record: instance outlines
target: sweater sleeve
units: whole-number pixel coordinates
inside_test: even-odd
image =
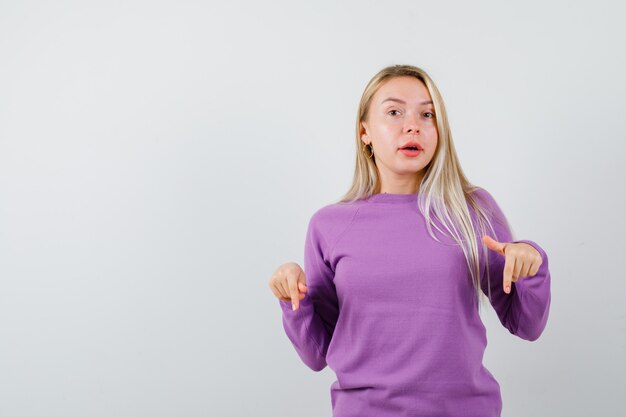
[[[320,371],[327,366],[326,355],[338,317],[338,300],[333,280],[334,273],[327,257],[329,247],[320,230],[319,213],[315,213],[309,222],[304,248],[304,269],[306,280],[307,291],[304,298],[300,300],[298,309],[293,312],[291,301],[278,300],[282,309],[282,321],[285,332],[303,362],[314,371]]]
[[[529,277],[520,277],[517,281],[512,283],[510,294],[505,293],[503,289],[503,281],[505,261],[505,257],[489,249],[488,257],[489,261],[489,286],[484,269],[481,278],[481,286],[484,293],[488,296],[488,288],[492,289],[490,302],[497,314],[501,323],[513,334],[525,340],[533,341],[539,338],[547,323],[551,301],[550,276],[547,254],[543,248],[535,242],[530,240],[513,240],[511,231],[503,212],[491,195],[485,192],[490,205],[489,210],[492,214],[491,220],[496,234],[494,237],[488,229],[487,232],[489,236],[500,242],[525,243],[530,244],[541,254],[542,262],[536,274]]]

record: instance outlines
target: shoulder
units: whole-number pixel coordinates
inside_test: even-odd
[[[312,214],[309,221],[309,233],[315,233],[323,238],[323,240],[329,244],[334,243],[339,236],[348,228],[356,216],[360,206],[359,204],[347,203],[332,203],[321,207]]]
[[[328,229],[329,228],[334,228],[349,224],[355,216],[358,211],[360,206],[358,204],[342,203],[331,203],[333,204],[328,204],[316,210],[311,216],[310,223],[320,228]]]
[[[485,188],[476,186],[469,193],[475,202],[492,220],[496,220],[500,222],[507,222],[506,218],[503,213],[494,196],[488,191]]]
[[[468,192],[473,198],[475,202],[481,205],[482,207],[487,208],[491,207],[496,203],[495,199],[489,191],[482,187],[476,186]]]

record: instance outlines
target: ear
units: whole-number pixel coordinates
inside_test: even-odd
[[[369,129],[366,122],[360,122],[360,138],[361,140],[364,144],[369,143],[372,141],[368,141],[368,131]]]

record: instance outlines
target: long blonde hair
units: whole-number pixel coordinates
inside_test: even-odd
[[[362,150],[363,143],[360,138],[361,122],[367,121],[369,108],[373,96],[384,83],[394,77],[405,76],[412,76],[423,82],[429,92],[433,102],[438,134],[438,144],[432,159],[426,168],[419,187],[418,203],[419,209],[425,218],[429,234],[438,241],[432,230],[431,225],[444,233],[433,221],[433,217],[445,227],[449,236],[453,238],[463,250],[471,277],[479,310],[481,305],[485,300],[480,284],[481,268],[478,250],[478,236],[479,237],[486,263],[482,267],[487,273],[489,300],[491,300],[491,289],[488,264],[489,249],[482,241],[487,225],[495,237],[495,232],[486,211],[479,202],[480,196],[472,193],[480,188],[469,182],[460,165],[454,146],[443,99],[433,80],[423,69],[408,65],[393,65],[380,70],[368,83],[361,98],[358,110],[356,124],[356,162],[352,185],[349,190],[338,203],[349,203],[381,192],[381,183],[374,157],[370,158]],[[469,210],[469,204],[475,211],[479,229],[475,229]],[[505,217],[497,220],[509,226]]]

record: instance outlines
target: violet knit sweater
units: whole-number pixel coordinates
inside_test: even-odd
[[[417,207],[418,194],[376,194],[353,203],[337,203],[324,206],[311,216],[305,241],[304,268],[308,292],[295,312],[290,302],[279,300],[285,332],[303,362],[315,372],[330,366],[338,379],[329,387],[333,417],[441,417],[496,417],[501,415],[502,405],[499,383],[481,362],[487,344],[486,330],[481,320],[464,253],[454,240],[433,228],[441,244],[428,235],[425,219]],[[540,252],[543,261],[536,275],[518,279],[507,295],[503,290],[504,256],[490,250],[489,263],[492,304],[502,324],[513,334],[528,341],[537,340],[547,324],[551,297],[547,254],[537,243],[529,240],[515,240],[530,244]],[[511,233],[501,210],[487,190],[480,188],[477,193],[485,199],[496,234],[486,233],[500,242],[512,242]],[[481,259],[481,288],[486,295],[488,286],[480,235],[477,242]],[[468,205],[474,222],[474,210]]]

